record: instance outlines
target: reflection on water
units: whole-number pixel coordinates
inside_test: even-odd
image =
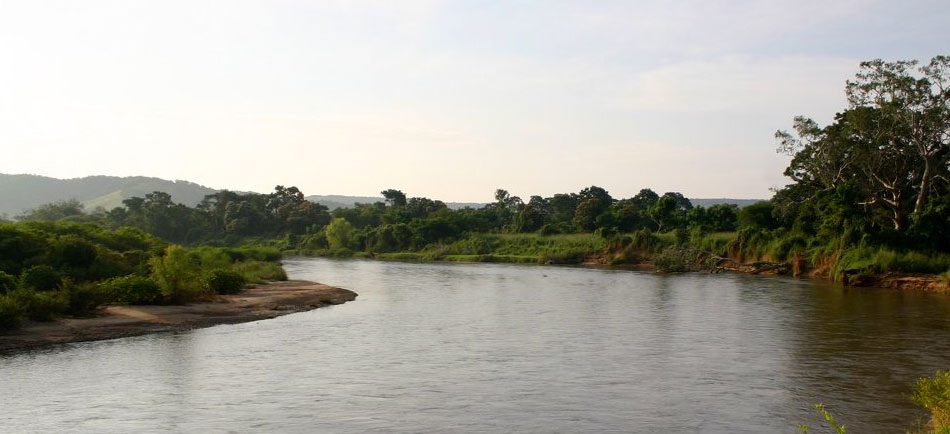
[[[76,344],[0,358],[0,426],[3,432],[697,432],[728,433],[794,432],[797,423],[816,423],[811,404],[824,401],[855,433],[902,432],[917,413],[904,397],[914,379],[950,365],[950,300],[941,296],[862,289],[843,289],[813,282],[737,275],[655,275],[635,272],[504,265],[413,264],[364,261],[296,260],[286,263],[290,276],[347,287],[361,294],[355,302],[266,321],[169,334]]]

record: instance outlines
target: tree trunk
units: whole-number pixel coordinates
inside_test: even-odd
[[[925,166],[920,185],[920,190],[915,204],[914,213],[914,217],[918,218],[922,212],[924,206],[925,206],[928,194],[930,188],[931,168],[930,158],[924,158]]]
[[[895,230],[900,231],[904,229],[904,224],[902,212],[900,206],[894,208],[892,220],[893,220]]]

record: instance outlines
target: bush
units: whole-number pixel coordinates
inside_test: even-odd
[[[165,300],[176,303],[183,303],[195,299],[205,291],[205,285],[199,257],[180,246],[172,245],[167,248],[164,256],[152,258],[149,262],[152,268],[152,277],[159,286]]]
[[[69,295],[64,291],[54,291],[38,292],[23,288],[20,288],[10,293],[7,297],[11,298],[16,304],[22,307],[26,316],[31,319],[37,321],[51,321],[56,317],[66,312],[69,308]]]
[[[0,295],[5,294],[15,289],[17,284],[16,279],[12,276],[0,270]]]
[[[39,291],[51,291],[60,288],[62,284],[62,279],[59,273],[49,265],[38,265],[30,268],[23,272],[21,276],[21,285],[25,288],[33,289]]]
[[[950,431],[950,371],[937,371],[933,377],[919,379],[915,385],[914,392],[911,398],[914,403],[923,407],[930,411],[931,417],[929,424],[929,428],[936,432],[946,432]]]
[[[663,272],[683,272],[690,271],[692,267],[692,259],[685,250],[672,247],[670,247],[655,255],[653,259],[654,264],[658,271]]]
[[[7,330],[16,328],[19,324],[25,309],[11,297],[5,296],[0,296],[0,330]]]
[[[249,261],[237,263],[233,266],[233,270],[244,277],[246,282],[253,283],[263,283],[267,281],[286,281],[288,278],[286,273],[283,269],[280,264],[270,262]]]
[[[206,281],[209,289],[219,294],[235,294],[242,291],[246,281],[243,275],[234,271],[226,270],[214,270],[209,273]]]
[[[111,295],[100,286],[94,283],[74,284],[65,284],[65,291],[68,296],[68,311],[73,314],[81,314],[93,311],[106,304],[111,300]]]
[[[107,294],[112,301],[120,303],[133,305],[142,304],[156,304],[162,302],[162,293],[158,284],[150,278],[142,276],[131,275],[129,276],[119,277],[107,280],[101,283],[100,287],[105,294]]]
[[[97,254],[96,247],[91,243],[75,235],[67,235],[61,237],[56,243],[54,248],[53,255],[54,263],[64,267],[87,268],[95,261]]]

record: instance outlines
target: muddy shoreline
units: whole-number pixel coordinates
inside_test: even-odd
[[[111,339],[160,332],[181,331],[223,324],[233,324],[268,319],[292,313],[312,310],[323,306],[340,304],[354,300],[358,295],[354,292],[309,281],[291,280],[258,285],[235,295],[215,296],[213,300],[185,305],[145,306],[112,306],[102,309],[94,316],[87,318],[67,318],[45,323],[31,322],[16,330],[0,335],[0,353],[66,343]]]

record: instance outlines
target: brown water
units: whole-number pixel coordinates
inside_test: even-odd
[[[0,357],[0,432],[326,432],[330,433],[397,432],[525,432],[748,433],[797,432],[797,423],[818,424],[811,405],[823,401],[854,433],[901,432],[920,414],[904,398],[916,378],[950,366],[950,297],[867,289],[844,289],[816,282],[740,275],[658,275],[632,272],[514,265],[417,264],[313,259],[287,261],[290,276],[351,288],[361,295],[355,302],[271,320],[191,331],[70,345]]]

